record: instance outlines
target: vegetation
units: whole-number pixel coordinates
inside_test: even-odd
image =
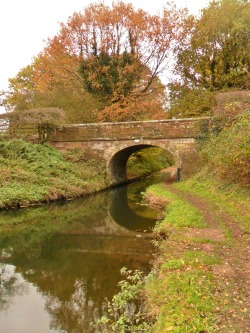
[[[146,287],[151,303],[152,309],[157,315],[157,320],[151,332],[174,332],[178,333],[185,332],[214,332],[215,325],[215,321],[213,317],[213,312],[215,308],[213,296],[213,290],[211,290],[211,286],[213,279],[212,275],[208,271],[204,270],[205,262],[197,260],[198,255],[194,252],[194,258],[197,263],[193,266],[189,263],[183,266],[181,270],[177,265],[173,265],[169,270],[168,266],[168,262],[162,265],[160,272],[160,277],[153,277],[147,281]],[[182,258],[178,258],[182,262]]]
[[[27,108],[57,106],[65,109],[66,113],[76,113],[79,107],[78,115],[69,115],[71,119],[90,121],[98,119],[102,121],[116,121],[154,118],[154,114],[163,116],[165,97],[165,86],[159,81],[159,76],[168,66],[171,53],[175,44],[184,34],[181,17],[185,16],[184,11],[178,10],[173,4],[165,7],[162,15],[151,15],[140,9],[136,10],[132,5],[120,1],[115,3],[110,7],[100,3],[92,3],[79,13],[75,13],[69,18],[67,23],[62,23],[59,33],[47,42],[46,47],[36,58],[31,65],[24,68],[18,73],[17,77],[10,80],[10,91],[6,93],[6,97],[3,103],[7,108],[23,110]],[[65,96],[69,101],[65,102]],[[83,105],[88,104],[87,108]]]
[[[228,183],[238,184],[249,189],[250,187],[250,115],[249,111],[247,111],[241,115],[229,126],[224,127],[219,136],[213,135],[210,138],[208,142],[203,145],[201,154],[208,167],[214,175]],[[213,148],[216,147],[216,150]]]
[[[161,185],[153,185],[147,190],[146,194],[146,198],[150,197],[151,191],[158,197],[164,197],[166,204],[167,202],[166,213],[166,217],[160,223],[156,225],[155,229],[156,233],[158,233],[162,235],[165,234],[165,237],[168,236],[168,229],[172,230],[173,228],[194,227],[204,227],[204,222],[198,210],[193,207],[189,204],[174,194],[170,192],[165,189],[164,185],[160,186]]]
[[[213,313],[215,309],[215,300],[213,294],[213,277],[209,268],[212,264],[217,263],[218,259],[200,250],[190,250],[188,242],[183,235],[183,230],[199,228],[204,228],[207,226],[201,213],[195,206],[189,204],[179,196],[169,191],[163,184],[151,186],[146,193],[146,197],[150,198],[153,194],[160,199],[164,198],[166,201],[165,216],[155,227],[155,232],[159,237],[156,243],[159,249],[158,259],[155,264],[155,274],[150,276],[146,282],[145,289],[148,297],[149,313],[153,313],[156,317],[152,332],[199,332],[204,331],[209,332],[213,332],[215,327],[215,318]]]
[[[7,111],[20,111],[37,108],[52,108],[56,107],[64,110],[68,122],[73,123],[85,123],[98,121],[97,120],[96,110],[100,108],[99,102],[83,89],[82,84],[75,79],[73,83],[69,76],[65,81],[59,76],[60,80],[48,85],[47,89],[43,88],[41,83],[36,83],[35,71],[39,63],[39,58],[30,65],[24,68],[22,68],[14,78],[9,79],[9,89],[5,93],[1,103]],[[47,67],[47,75],[51,75],[49,70]],[[51,66],[57,66],[52,63]]]
[[[249,21],[250,13],[250,2],[242,0],[213,0],[201,13],[200,17],[187,16],[186,11],[177,10],[175,6],[166,7],[161,15],[150,15],[142,10],[135,10],[132,5],[118,2],[109,7],[101,3],[88,5],[83,12],[73,14],[55,37],[48,41],[47,45],[30,66],[22,69],[15,78],[10,79],[10,88],[1,102],[8,110],[15,111],[9,117],[13,128],[30,123],[38,129],[40,141],[44,142],[44,129],[49,123],[56,125],[63,110],[49,109],[47,113],[42,108],[53,107],[64,108],[69,121],[118,121],[152,119],[163,117],[180,117],[215,116],[214,125],[211,129],[203,128],[199,141],[199,149],[203,167],[200,173],[187,181],[173,186],[168,191],[165,185],[156,185],[148,189],[144,197],[148,200],[153,196],[164,206],[165,216],[155,227],[156,241],[159,253],[152,273],[145,279],[140,272],[122,271],[128,278],[120,283],[121,290],[107,306],[108,314],[99,321],[98,325],[106,332],[176,332],[205,333],[218,331],[218,316],[227,320],[225,307],[230,301],[234,304],[238,290],[231,278],[214,274],[214,266],[224,260],[233,260],[245,248],[244,238],[235,240],[234,233],[249,233],[250,143],[250,57]],[[20,140],[0,141],[0,208],[20,207],[58,199],[70,199],[97,191],[107,186],[101,164],[87,160],[82,151],[74,149],[63,154],[46,145],[33,145]],[[133,177],[150,173],[172,164],[171,158],[158,149],[153,148],[132,155],[128,162],[128,174]],[[159,77],[168,67],[170,56],[175,53],[174,78],[168,86],[170,90],[171,108],[168,113],[164,112],[165,92]],[[201,231],[209,228],[215,230],[214,239]],[[204,205],[208,205],[213,215],[213,219]],[[200,232],[204,237],[196,237],[195,230]],[[246,311],[237,305],[241,314]],[[221,238],[218,242],[216,231]]]
[[[8,119],[9,125],[9,130],[7,133],[8,136],[12,138],[23,136],[27,138],[30,134],[32,140],[32,133],[35,140],[37,135],[38,139],[38,143],[44,143],[47,139],[46,135],[49,128],[63,124],[65,121],[65,115],[63,110],[56,108],[37,108],[35,109],[31,109],[23,110],[22,112],[18,111],[11,112],[1,115],[0,118]],[[31,130],[31,133],[27,132],[27,131]],[[38,131],[35,133],[34,129]],[[22,135],[22,130],[24,133]]]
[[[98,320],[95,326],[102,332],[109,333],[113,332],[120,333],[124,332],[129,331],[149,332],[150,328],[150,324],[146,322],[147,315],[145,311],[145,305],[143,301],[143,294],[144,280],[145,278],[141,272],[137,270],[133,272],[133,271],[122,268],[120,273],[125,276],[125,280],[120,281],[119,286],[121,291],[113,297],[112,301],[107,303],[107,309],[108,313]]]
[[[152,147],[150,148],[146,148],[139,151],[131,155],[127,163],[127,174],[128,178],[134,178],[148,175],[154,172],[168,167],[173,165],[174,163],[173,159],[168,152],[160,148],[156,147]]]
[[[249,88],[250,80],[248,69],[250,65],[248,54],[250,49],[249,32],[250,32],[249,23],[250,7],[248,1],[234,0],[223,0],[221,1],[212,1],[207,8],[203,8],[201,18],[195,19],[190,23],[190,35],[177,46],[179,50],[176,70],[182,77],[187,85],[202,87],[209,90],[219,90],[225,88],[237,87],[243,89]]]
[[[210,92],[210,91],[199,88],[193,88],[193,89],[186,87],[185,88],[178,84],[171,86],[171,99],[172,103],[171,107],[169,111],[169,116],[177,118],[188,118],[197,117],[212,116],[212,109],[215,103],[214,97],[214,93]]]
[[[70,122],[120,121],[174,117],[194,117],[212,114],[210,110],[214,103],[213,92],[229,89],[246,90],[250,88],[249,35],[249,17],[250,5],[248,1],[240,0],[213,0],[201,11],[201,15],[197,17],[188,14],[187,10],[179,10],[173,3],[166,5],[158,15],[151,15],[141,9],[136,10],[131,4],[126,4],[121,1],[114,3],[110,7],[100,3],[92,3],[79,13],[75,13],[69,18],[67,23],[62,23],[61,28],[57,35],[47,41],[46,47],[34,60],[32,64],[20,70],[16,77],[9,80],[10,84],[9,89],[1,98],[1,103],[8,110],[23,110],[37,108],[57,107],[64,109]],[[160,78],[164,75],[167,80],[171,107],[170,113],[165,111],[166,94],[165,87]],[[172,68],[174,75],[164,74]]]
[[[235,92],[217,93],[215,96],[216,104],[213,109],[214,116],[216,116],[214,126],[199,142],[200,155],[209,173],[222,182],[233,185],[237,184],[249,190],[250,182],[250,111],[250,91],[233,91]]]
[[[201,11],[201,16],[197,18],[191,17],[186,21],[186,29],[189,31],[183,39],[177,44],[176,48],[177,60],[174,67],[174,72],[177,79],[169,84],[172,108],[171,112],[176,118],[180,117],[206,115],[210,114],[209,109],[213,105],[212,94],[214,92],[228,89],[241,90],[249,89],[250,85],[250,61],[248,55],[250,51],[250,41],[249,37],[250,29],[249,21],[250,13],[250,5],[249,1],[239,0],[224,0],[220,1],[211,1],[209,5]]]
[[[19,207],[26,206],[30,204],[38,204],[58,199],[70,199],[95,192],[107,186],[105,182],[103,171],[100,164],[85,158],[83,152],[79,150],[71,150],[66,153],[62,153],[47,145],[43,145],[27,143],[20,139],[15,139],[10,141],[4,141],[0,142],[0,172],[1,176],[0,181],[1,190],[0,197],[0,208],[15,207]]]
[[[250,216],[248,206],[249,208],[250,200],[249,189],[246,189],[238,184],[227,183],[223,180],[215,179],[214,175],[207,170],[209,169],[203,169],[202,171],[186,181],[177,185],[176,186],[182,190],[192,194],[192,193],[199,197],[208,199],[215,207],[219,207],[232,216],[240,225],[242,229],[248,233],[250,228],[249,221]]]

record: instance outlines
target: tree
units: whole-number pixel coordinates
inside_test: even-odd
[[[117,121],[143,119],[152,119],[167,116],[164,112],[164,107],[166,96],[165,87],[160,81],[159,76],[168,68],[170,59],[176,43],[185,36],[185,30],[182,22],[187,12],[177,9],[173,3],[165,7],[161,15],[151,15],[140,9],[136,11],[132,5],[118,1],[110,7],[106,6],[102,3],[94,3],[85,8],[82,13],[75,13],[69,18],[67,23],[62,23],[59,33],[48,41],[43,51],[34,59],[33,63],[20,71],[15,78],[10,79],[10,88],[5,94],[3,102],[7,110],[23,110],[41,107],[58,107],[64,109],[70,122]]]
[[[29,65],[26,67],[21,69],[15,77],[9,79],[9,90],[3,92],[2,104],[8,112],[14,110],[12,109],[21,110],[26,109],[34,107],[35,103],[35,85],[33,77],[34,69],[33,65]]]
[[[181,25],[182,17],[186,14],[182,11],[178,11],[174,5],[164,8],[162,16],[148,14],[141,9],[135,10],[132,5],[118,1],[110,7],[106,6],[102,3],[94,3],[85,8],[82,13],[75,13],[71,16],[66,24],[62,24],[59,32],[53,39],[49,40],[47,46],[40,56],[41,61],[36,70],[35,81],[40,88],[46,88],[60,81],[67,85],[72,80],[81,84],[87,91],[95,96],[103,106],[103,111],[99,118],[103,120],[107,119],[106,114],[111,110],[121,110],[117,113],[121,114],[125,108],[127,121],[133,113],[133,107],[129,113],[129,105],[140,99],[145,103],[149,94],[158,92],[162,97],[163,91],[163,85],[159,83],[159,75],[169,66],[169,57],[176,43],[185,33]],[[108,119],[116,118],[118,120],[125,117],[115,117],[116,113]],[[158,107],[162,107],[162,100],[158,100]],[[146,111],[146,117],[150,116]]]
[[[169,111],[169,116],[179,118],[186,118],[207,116],[211,116],[212,112],[212,108],[215,102],[214,99],[214,94],[210,91],[200,87],[194,88],[190,88],[187,86],[184,87],[180,84],[175,83],[171,86],[171,90],[170,94],[171,98],[171,107]]]
[[[52,67],[50,72],[37,78],[38,74],[41,69],[42,57],[37,56],[31,65],[21,69],[16,76],[16,77],[9,79],[9,87],[8,91],[3,92],[2,102],[1,103],[7,111],[21,111],[29,109],[57,107],[64,110],[66,117],[67,115],[68,122],[93,122],[97,120],[97,113],[96,111],[100,106],[97,100],[93,97],[78,83],[71,79],[65,80],[60,79],[56,74],[56,68],[52,73]],[[50,81],[50,84],[44,82],[44,80]],[[56,80],[52,79],[56,76]]]
[[[172,108],[170,114],[176,117],[193,117],[210,115],[212,107],[215,102],[213,96],[213,92],[228,89],[232,89],[237,90],[250,88],[250,11],[250,4],[248,1],[236,0],[215,0],[210,3],[208,7],[202,10],[201,16],[197,18],[190,16],[186,19],[184,23],[186,27],[187,34],[176,47],[176,62],[174,68],[175,76],[169,87]]]
[[[212,91],[236,87],[242,89],[248,89],[250,85],[250,5],[249,1],[239,0],[215,0],[210,3],[208,7],[202,10],[201,18],[196,19],[191,17],[186,23],[189,30],[188,34],[177,47],[177,62],[175,68],[175,72],[181,79],[182,84],[191,88],[195,88],[200,87]]]

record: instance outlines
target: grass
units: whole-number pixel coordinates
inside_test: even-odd
[[[146,291],[149,298],[151,311],[157,314],[157,319],[151,331],[157,333],[173,332],[176,333],[196,333],[204,331],[213,333],[215,321],[213,314],[215,307],[213,295],[213,288],[211,288],[213,281],[213,277],[211,273],[203,269],[179,270],[172,271],[172,267],[167,273],[160,272],[160,276],[149,276],[146,283]]]
[[[155,321],[150,332],[155,333],[172,332],[176,333],[187,332],[194,333],[218,331],[218,311],[225,313],[224,309],[229,301],[229,293],[225,290],[229,287],[224,284],[223,278],[214,275],[213,270],[214,265],[224,264],[221,255],[222,248],[233,246],[233,237],[226,237],[223,242],[201,238],[189,238],[184,234],[187,229],[207,227],[199,210],[180,197],[164,184],[157,184],[148,188],[145,195],[159,197],[160,202],[164,198],[166,203],[165,212],[165,217],[156,224],[155,233],[160,236],[155,243],[158,245],[158,254],[154,266],[154,274],[149,275],[145,287],[147,298],[149,316],[154,317]],[[224,212],[230,212],[240,220],[244,222],[247,214],[237,210],[244,199],[245,190],[239,191],[237,195],[233,197],[228,190],[221,191],[222,183],[216,183],[215,179],[210,179],[206,181],[197,180],[197,176],[183,182],[172,185],[182,191],[205,198],[214,205],[214,209]],[[225,235],[227,230],[222,221],[218,221],[218,227]],[[236,198],[233,202],[229,206],[229,201]],[[211,248],[210,253],[204,250]],[[167,237],[161,237],[164,233]]]
[[[237,312],[237,306],[230,301],[231,289],[235,291],[232,279],[225,284],[224,276],[215,276],[213,272],[213,266],[223,264],[223,253],[225,248],[234,247],[234,236],[230,235],[224,220],[220,220],[214,215],[218,227],[226,237],[223,242],[201,238],[187,238],[184,231],[188,228],[201,228],[206,226],[200,212],[194,207],[169,189],[163,184],[156,184],[147,189],[146,195],[159,197],[160,202],[164,198],[166,203],[165,212],[165,217],[157,223],[155,230],[160,236],[165,233],[167,239],[161,237],[154,243],[158,244],[159,251],[153,272],[146,281],[145,291],[148,298],[149,314],[155,318],[155,322],[150,332],[155,333],[172,332],[176,333],[187,332],[194,333],[218,331],[218,315],[226,315],[228,310]],[[187,192],[195,196],[206,199],[211,206],[212,212],[224,213],[232,217],[232,221],[236,221],[242,229],[248,232],[250,216],[247,207],[249,207],[249,191],[235,184],[232,186],[218,180],[204,169],[201,173],[184,182],[173,184],[174,188],[181,192]],[[203,251],[208,246],[211,252]]]
[[[211,265],[219,263],[219,258],[211,254],[208,254],[201,250],[194,250],[192,246],[192,240],[185,239],[181,233],[188,228],[200,228],[207,227],[204,219],[198,209],[168,189],[165,184],[157,184],[148,188],[144,197],[158,197],[161,201],[165,200],[166,205],[164,218],[158,222],[155,228],[156,234],[161,236],[157,242],[159,249],[158,258],[155,263],[154,272],[147,277],[145,287],[147,298],[149,316],[153,316],[155,320],[150,332],[157,333],[173,332],[176,333],[188,332],[192,333],[207,332],[214,332],[216,321],[215,311],[216,307],[216,300],[214,297],[214,277],[211,271]],[[166,234],[167,239],[162,238],[162,234]]]
[[[169,260],[163,264],[162,263],[161,269],[166,270],[179,269],[181,268],[190,266],[191,267],[208,265],[217,264],[219,263],[219,258],[218,258],[213,255],[209,255],[207,254],[203,251],[186,251],[181,258],[177,258]]]
[[[24,207],[33,204],[38,204],[59,199],[70,199],[95,192],[106,186],[103,171],[100,164],[95,163],[86,159],[82,151],[74,149],[66,153],[60,152],[49,146],[28,143],[20,139],[8,141],[0,141],[0,175],[1,173],[0,184],[1,189],[0,196],[0,208],[9,208]]]
[[[195,195],[202,198],[208,199],[210,203],[212,203],[215,209],[221,209],[234,218],[245,231],[248,232],[250,231],[250,213],[249,209],[250,205],[250,191],[236,184],[231,184],[225,183],[221,181],[216,180],[212,173],[205,169],[203,169],[200,173],[182,183],[175,184],[175,187],[184,191]]]
[[[164,233],[169,234],[173,229],[187,227],[197,227],[201,228],[206,226],[203,218],[201,214],[198,209],[185,201],[178,196],[171,192],[167,190],[165,184],[156,184],[151,186],[146,190],[145,197],[154,196],[158,197],[162,199],[167,203],[165,209],[165,216],[156,226],[155,230],[159,233]]]

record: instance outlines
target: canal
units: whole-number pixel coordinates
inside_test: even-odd
[[[110,300],[118,290],[117,284],[122,278],[120,271],[123,266],[133,270],[138,269],[146,273],[150,270],[153,258],[154,248],[152,242],[152,229],[161,212],[151,209],[143,204],[141,192],[156,180],[147,180],[103,192],[91,197],[79,199],[73,201],[53,203],[44,206],[12,211],[1,211],[0,216],[0,225],[2,229],[0,236],[0,332],[7,333],[57,333],[61,332],[88,333],[95,332],[90,323],[101,316],[105,310],[106,299]]]

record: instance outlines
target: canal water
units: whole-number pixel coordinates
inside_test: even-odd
[[[145,181],[103,192],[92,197],[66,202],[61,202],[38,207],[14,211],[0,212],[0,223],[4,230],[0,235],[0,332],[7,333],[57,333],[61,332],[70,333],[89,333],[94,331],[90,323],[102,315],[105,310],[106,299],[110,300],[118,290],[117,283],[124,278],[120,272],[122,266],[132,270],[139,269],[146,273],[150,270],[154,251],[152,240],[152,230],[160,212],[149,208],[143,204],[141,193],[152,181]]]

